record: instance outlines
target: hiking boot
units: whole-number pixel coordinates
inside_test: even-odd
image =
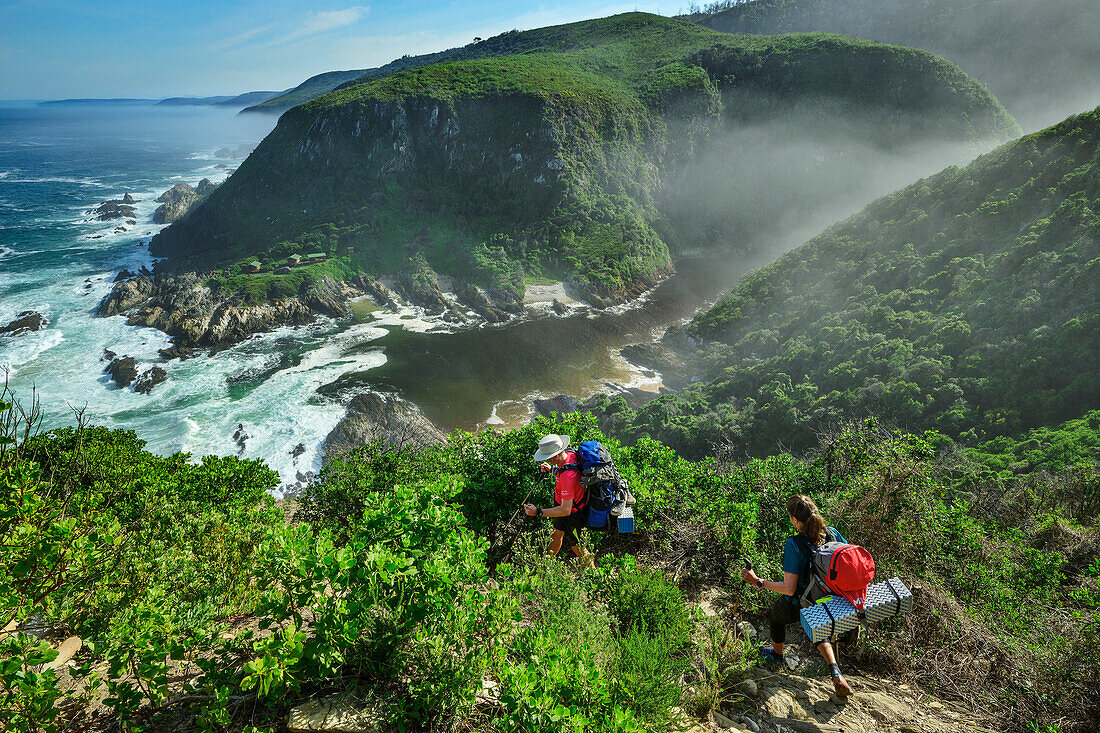
[[[846,681],[841,675],[835,675],[833,679],[834,690],[837,697],[842,701],[854,694],[852,689]]]
[[[785,659],[784,655],[777,654],[773,648],[767,648],[761,647],[758,651],[761,660],[779,666],[785,666]]]

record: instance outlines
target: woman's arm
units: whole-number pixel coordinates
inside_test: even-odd
[[[793,573],[785,572],[783,581],[773,581],[763,580],[756,575],[754,571],[747,569],[742,569],[741,573],[743,580],[753,584],[779,593],[783,595],[793,596],[797,590],[798,575]]]

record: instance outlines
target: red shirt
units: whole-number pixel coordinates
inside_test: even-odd
[[[576,470],[566,470],[554,469],[557,473],[555,488],[555,502],[560,506],[567,500],[572,500],[574,511],[578,505],[583,502],[585,491],[580,482],[580,473]],[[578,464],[578,458],[574,451],[566,451],[565,456],[567,464]]]

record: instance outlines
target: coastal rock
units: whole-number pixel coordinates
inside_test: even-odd
[[[126,356],[128,357],[119,357],[112,360],[105,370],[111,377],[119,388],[124,388],[130,385],[137,376],[137,371],[135,358]]]
[[[553,413],[564,414],[578,412],[581,408],[581,402],[574,397],[563,395],[559,395],[554,397],[546,399],[537,399],[532,402],[533,406],[537,414],[543,417],[550,417]]]
[[[492,303],[483,291],[470,283],[455,280],[455,294],[461,303],[477,313],[490,323],[499,323],[508,320],[509,314]]]
[[[247,144],[241,144],[233,147],[223,147],[218,149],[215,153],[215,157],[222,158],[239,158],[247,156],[252,150],[254,146]]]
[[[326,457],[343,455],[365,443],[381,441],[385,448],[419,447],[442,442],[446,439],[442,432],[420,413],[416,407],[397,398],[387,397],[374,393],[364,393],[353,398],[345,415],[325,439],[322,449]]]
[[[523,293],[513,288],[500,285],[496,285],[488,290],[488,294],[494,303],[505,311],[514,314],[519,314],[523,313],[525,308],[524,304]]]
[[[117,274],[113,280],[115,283],[135,277],[137,273],[134,273],[126,269],[123,269]]]
[[[310,324],[318,313],[334,316],[348,315],[346,301],[360,292],[345,283],[326,278],[311,285],[299,296],[272,303],[245,305],[238,296],[217,294],[208,287],[204,277],[192,272],[173,275],[159,273],[154,276],[142,275],[117,282],[99,307],[99,315],[106,316],[126,313],[129,324],[157,328],[173,338],[173,348],[161,352],[164,359],[188,358],[199,348],[222,349],[255,335],[288,325],[296,326]]]
[[[110,293],[104,298],[99,307],[98,315],[106,317],[119,314],[127,311],[145,302],[150,298],[153,288],[153,282],[149,277],[139,276],[116,282]]]
[[[161,366],[154,366],[143,373],[134,383],[134,391],[143,394],[147,394],[151,392],[153,388],[167,379],[167,373]]]
[[[139,202],[139,200],[135,198],[129,193],[125,193],[122,199],[121,198],[121,203],[128,205],[132,205]]]
[[[302,300],[305,305],[317,312],[334,317],[344,317],[351,314],[345,302],[354,295],[345,284],[328,277],[323,277],[322,279],[311,284],[302,295]]]
[[[396,277],[395,287],[408,301],[425,309],[429,314],[440,315],[446,312],[450,306],[440,290],[434,277],[426,276],[422,273],[415,274],[403,273]]]
[[[674,351],[661,343],[643,343],[629,345],[623,348],[621,352],[622,357],[636,365],[659,373],[665,385],[671,389],[678,390],[685,387],[696,379],[694,369]]]
[[[29,332],[41,330],[46,325],[46,320],[44,316],[36,311],[28,310],[18,314],[16,318],[7,325],[0,328],[0,335],[7,335],[14,336]]]
[[[359,275],[353,281],[354,285],[368,295],[379,305],[394,308],[397,304],[394,295],[386,286],[370,277],[366,275]]]
[[[135,210],[131,204],[136,201],[127,194],[123,199],[103,201],[95,208],[85,212],[94,219],[100,221],[107,221],[120,218],[133,219],[136,215]]]
[[[181,182],[159,196],[156,201],[162,204],[154,211],[153,222],[163,224],[169,224],[185,216],[208,194],[217,187],[208,179],[202,179],[197,188]]]
[[[194,349],[173,345],[167,349],[162,349],[158,351],[159,356],[166,361],[177,358],[184,360],[191,358],[195,355]]]

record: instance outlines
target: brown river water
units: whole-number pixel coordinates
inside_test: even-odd
[[[382,351],[386,364],[363,371],[348,373],[321,388],[322,395],[350,399],[354,394],[367,390],[394,394],[419,406],[423,413],[444,431],[492,426],[511,427],[525,423],[532,416],[531,400],[562,394],[585,397],[608,389],[608,383],[657,390],[660,378],[626,362],[618,353],[626,345],[657,340],[669,325],[681,324],[735,283],[742,274],[767,260],[741,255],[685,257],[677,263],[676,272],[633,305],[602,311],[582,308],[562,316],[536,316],[500,326],[473,328],[447,332],[422,332],[387,326],[388,334],[355,348]]]

